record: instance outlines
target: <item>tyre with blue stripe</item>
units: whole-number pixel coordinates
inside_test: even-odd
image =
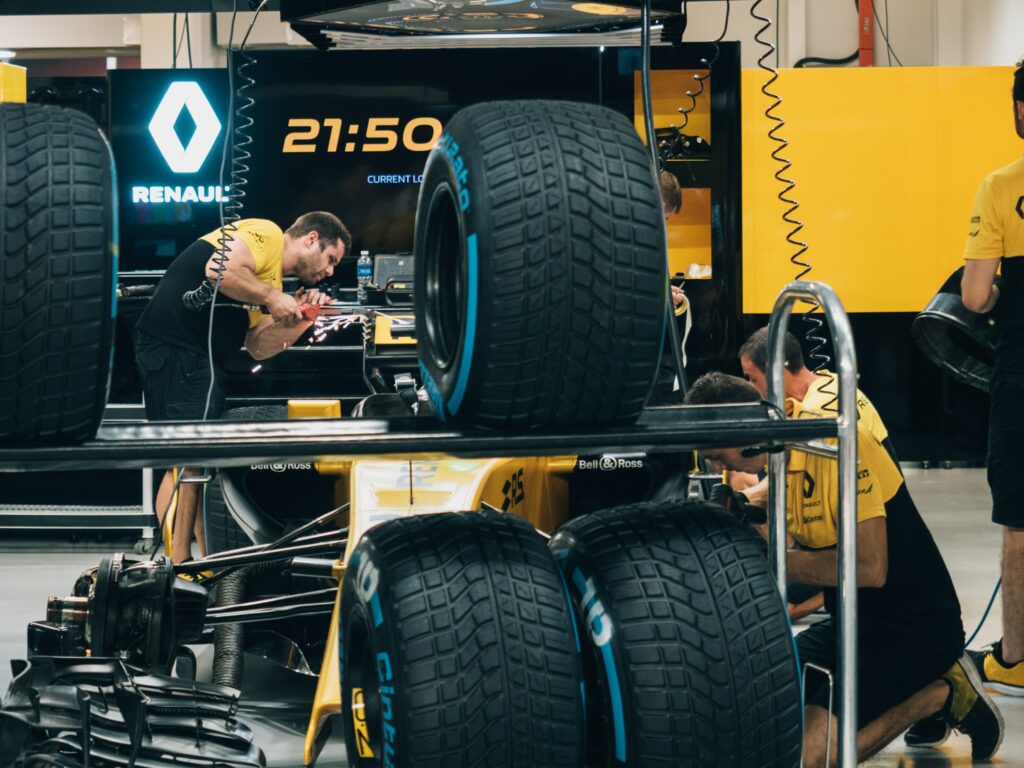
[[[366,532],[348,563],[341,594],[341,690],[348,765],[360,768],[387,766],[446,768],[582,768],[585,747],[582,669],[568,595],[545,539],[520,518],[500,513],[482,512],[412,516],[382,523]]]
[[[668,284],[662,203],[648,155],[631,122],[619,113],[592,104],[548,101],[485,102],[458,111],[427,159],[417,210],[415,288],[417,342],[422,380],[438,416],[447,423],[469,427],[524,429],[546,426],[606,426],[632,423],[642,410],[657,370],[665,327]]]
[[[582,629],[588,720],[588,766],[673,767],[795,768],[800,764],[802,725],[800,679],[788,617],[756,535],[716,507],[703,502],[648,502],[599,511],[576,519],[561,527],[549,543],[568,585]]]
[[[114,166],[109,144],[94,121],[82,112],[52,106],[0,103],[0,443],[75,442],[93,437],[100,423],[109,390],[116,308],[117,236]]]

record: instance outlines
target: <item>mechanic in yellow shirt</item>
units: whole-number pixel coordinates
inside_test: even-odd
[[[969,658],[963,652],[964,636],[958,599],[942,557],[908,492],[899,469],[875,437],[862,424],[858,428],[857,515],[858,659],[858,755],[862,760],[879,751],[912,724],[941,711],[949,724],[971,737],[973,758],[986,759],[996,752],[1002,737],[1002,718],[982,688]],[[787,531],[803,548],[788,551],[787,574],[796,581],[823,586],[827,611],[835,613],[837,584],[838,462],[792,450],[787,457]],[[804,766],[822,766],[825,758],[829,695],[827,678],[809,669],[805,681],[805,721]],[[685,400],[693,405],[758,402],[762,396],[750,382],[720,373],[709,373],[694,382]],[[837,671],[837,625],[832,617],[806,629],[796,637],[799,660]],[[706,458],[734,471],[757,472],[766,467],[767,455],[736,447],[703,451]],[[786,413],[794,418],[820,417],[820,413],[806,411],[798,401],[789,398]]]
[[[324,304],[329,298],[311,287],[332,273],[351,246],[351,235],[336,215],[313,211],[298,218],[286,231],[266,219],[243,219],[228,227],[223,236],[219,228],[195,241],[170,263],[135,328],[135,361],[142,381],[147,420],[197,420],[217,417],[224,408],[224,361],[243,346],[255,360],[273,357],[294,343],[313,321],[305,320],[299,308],[301,303]],[[201,527],[196,524],[197,485],[180,484],[176,511],[171,558],[177,563],[189,558],[193,530],[205,550]],[[161,522],[172,498],[174,482],[168,471],[158,491],[156,506]],[[223,275],[216,297],[216,310],[211,328],[212,281],[216,278],[218,260],[224,260]],[[295,275],[304,286],[293,296],[282,293],[283,277]],[[195,298],[194,309],[186,306],[185,295]],[[266,312],[247,310],[247,306],[264,307]],[[217,255],[222,241],[224,256]]]
[[[987,473],[993,503],[992,521],[1003,527],[1002,560],[1003,637],[989,651],[973,654],[988,685],[1005,694],[1024,697],[1024,504],[1020,499],[1018,478],[1024,457],[1024,412],[1020,411],[1024,396],[1024,157],[987,175],[977,191],[968,229],[964,257],[966,262],[961,285],[964,307],[978,313],[993,312],[999,334],[994,355],[994,370],[990,388],[990,408]],[[1012,89],[1014,122],[1017,135],[1024,139],[1024,64],[1018,62]],[[1000,265],[1002,275],[1000,288],[993,282]]]
[[[838,381],[835,374],[827,370],[815,372],[806,367],[800,343],[793,334],[786,331],[784,345],[784,357],[783,384],[785,397],[799,401],[805,409],[833,413],[838,413]],[[767,398],[767,380],[765,372],[768,347],[768,326],[754,332],[740,348],[738,355],[743,374],[757,389],[763,398]],[[889,440],[888,432],[880,416],[871,401],[858,388],[856,401],[859,422],[865,426],[888,451],[895,461],[896,456]]]
[[[836,375],[830,371],[813,372],[806,367],[800,343],[793,334],[785,332],[783,383],[785,397],[798,401],[807,410],[834,413],[838,411],[838,381]],[[765,372],[768,348],[768,327],[763,327],[753,333],[741,347],[737,355],[745,377],[757,388],[763,399],[767,397],[767,381]],[[819,609],[823,605],[821,591],[805,584],[792,583],[787,596],[791,618],[795,620]],[[895,462],[896,457],[883,422],[870,400],[858,389],[856,399],[859,421],[886,447]],[[768,480],[733,472],[729,477],[730,484],[735,491],[740,492],[756,507],[767,507]]]

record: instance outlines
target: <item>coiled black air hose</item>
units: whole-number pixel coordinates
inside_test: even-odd
[[[244,666],[244,623],[218,625],[214,627],[214,653],[212,679],[215,684],[236,688],[240,688]],[[246,584],[249,568],[242,568],[222,578],[216,588],[216,597],[215,604],[219,607],[241,603],[245,600]]]

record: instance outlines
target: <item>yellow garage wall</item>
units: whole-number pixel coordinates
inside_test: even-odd
[[[796,216],[804,222],[803,239],[811,246],[807,254],[814,267],[808,278],[832,284],[849,312],[920,312],[945,279],[960,264],[975,190],[986,173],[1018,159],[1024,148],[1013,127],[1011,93],[1012,67],[927,67],[929,68],[783,69],[774,88],[784,99],[777,113],[787,121],[781,133],[791,143],[785,154],[795,163],[789,175],[798,182],[793,195],[802,204]],[[773,176],[778,166],[769,156],[775,145],[766,137],[771,124],[762,114],[770,102],[759,90],[766,78],[760,70],[742,71],[743,307],[747,313],[769,313],[780,289],[798,273],[788,260],[794,249],[783,240],[788,229],[780,219],[785,207],[775,198],[781,187]]]
[[[693,274],[694,270],[688,269],[692,264],[711,265],[711,190],[704,188],[682,188],[682,205],[679,213],[668,221],[667,230],[669,275]]]

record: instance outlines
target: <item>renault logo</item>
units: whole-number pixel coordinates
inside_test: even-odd
[[[200,169],[213,146],[221,129],[221,124],[197,82],[190,81],[172,83],[163,97],[148,127],[156,144],[171,170],[177,173],[195,173]],[[187,110],[195,124],[195,129],[187,145],[183,144],[175,129],[175,124],[181,115],[183,109]]]

